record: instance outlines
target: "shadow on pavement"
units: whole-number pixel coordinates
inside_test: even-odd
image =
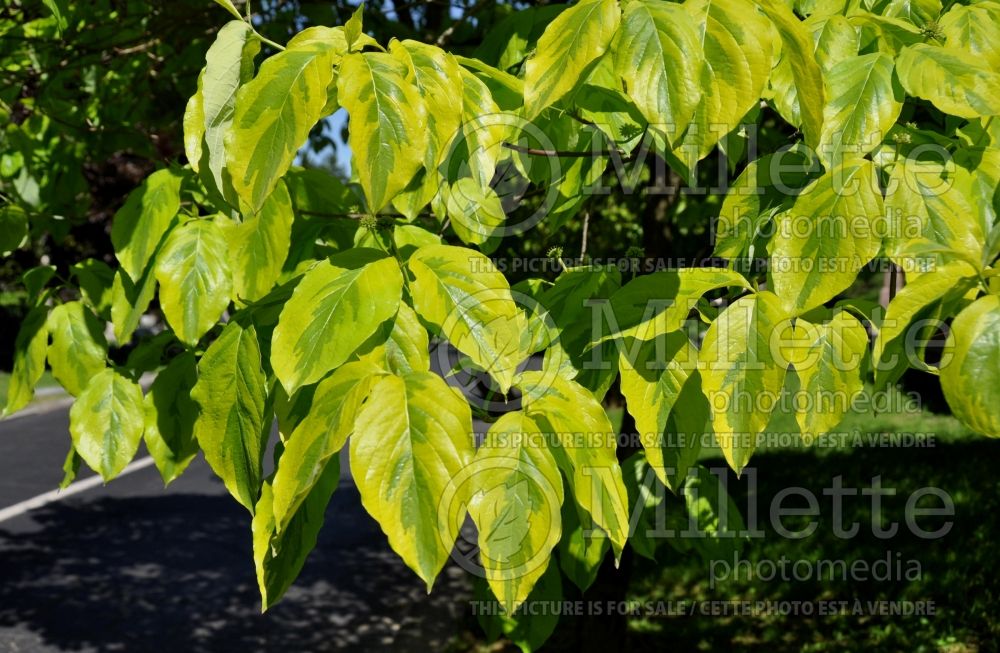
[[[451,563],[441,574],[429,598],[421,581],[392,553],[376,523],[361,509],[356,489],[348,484],[334,493],[319,540],[301,575],[282,602],[261,616],[251,554],[249,515],[229,497],[179,494],[148,498],[103,498],[86,502],[69,500],[46,507],[30,514],[39,528],[25,533],[0,529],[0,627],[7,632],[0,639],[0,650],[25,650],[15,641],[21,636],[32,650],[60,650],[226,652],[246,653],[268,649],[291,651],[382,651],[439,650],[455,632],[470,599],[467,576]]]

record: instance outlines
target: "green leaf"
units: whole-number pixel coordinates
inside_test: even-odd
[[[383,323],[369,341],[371,345],[370,349],[363,346],[361,350],[369,349],[358,357],[373,363],[383,369],[399,375],[417,371],[428,371],[430,367],[429,342],[428,334],[413,309],[405,303],[400,302],[398,311],[393,319]]]
[[[131,279],[140,279],[151,262],[158,247],[173,224],[180,207],[180,194],[181,176],[174,169],[163,169],[155,172],[146,179],[141,186],[130,194],[125,203],[114,216],[111,232],[111,240],[122,268]]]
[[[690,14],[681,5],[657,0],[635,0],[626,4],[624,15],[614,45],[614,59],[615,73],[623,80],[627,94],[651,126],[665,134],[672,142],[686,129],[701,98],[702,71],[704,64],[702,45],[696,25]],[[561,15],[566,16],[572,9]]]
[[[615,320],[609,325],[610,331],[595,338],[595,342],[633,338],[642,342],[680,329],[697,302],[705,293],[711,290],[728,287],[751,288],[745,278],[737,272],[722,268],[683,268],[675,270],[663,270],[635,278],[612,295],[610,302],[611,315]]]
[[[309,410],[289,436],[272,481],[272,515],[275,531],[281,534],[321,478],[330,461],[344,445],[354,428],[356,417],[372,386],[383,372],[369,362],[356,361],[345,364],[317,385]]]
[[[226,235],[230,246],[229,260],[232,267],[234,299],[243,302],[251,302],[261,299],[271,290],[281,274],[290,247],[292,227],[294,216],[291,200],[284,182],[279,182],[258,214],[244,218],[242,222],[230,226]]]
[[[822,72],[816,60],[812,39],[805,25],[799,21],[782,0],[758,0],[758,4],[774,25],[781,40],[782,58],[773,75],[782,67],[786,72],[791,87],[776,89],[780,95],[784,94],[796,107],[795,115],[786,117],[802,130],[806,143],[813,147],[817,147],[822,132],[825,97]],[[772,85],[776,82],[772,75]],[[793,99],[789,93],[794,93]]]
[[[42,265],[31,268],[22,274],[21,279],[25,287],[28,297],[29,302],[36,305],[44,295],[43,291],[48,283],[55,274],[56,268],[52,265]]]
[[[76,451],[72,444],[62,467],[64,474],[63,478],[60,482],[59,487],[62,490],[67,488],[76,479],[82,459]]]
[[[667,429],[669,419],[681,396],[682,391],[692,375],[697,373],[698,354],[685,332],[676,330],[663,338],[645,343],[631,356],[622,350],[619,362],[621,390],[626,399],[627,409],[633,417],[648,462],[665,485],[676,492],[691,463],[688,451],[692,446],[682,446],[679,440],[673,439]],[[676,434],[688,445],[702,435],[698,432]],[[696,410],[696,404],[684,404],[678,412]]]
[[[475,490],[470,499],[469,511],[477,526],[480,557],[489,586],[509,614],[513,613],[527,597],[549,565],[552,550],[561,538],[561,506],[563,502],[563,489],[560,471],[539,425],[522,411],[504,415],[492,425],[482,445],[476,452],[470,482]]]
[[[79,300],[55,306],[47,318],[47,329],[53,340],[48,349],[48,360],[54,377],[71,395],[78,396],[87,386],[92,378],[105,369],[106,363],[107,345],[103,331],[104,326]]]
[[[471,412],[463,397],[432,372],[417,372],[403,377],[386,376],[373,386],[367,402],[358,414],[350,444],[350,466],[365,508],[380,524],[395,552],[426,582],[428,590],[449,556],[463,519],[470,488],[454,480],[470,464],[474,452]]]
[[[800,388],[795,400],[795,414],[801,433],[816,436],[832,431],[841,421],[863,389],[862,362],[867,352],[868,334],[860,322],[844,310],[836,313],[831,321],[821,324],[811,324],[800,318],[795,323],[796,353],[793,360],[785,361],[793,364],[800,383]]]
[[[561,374],[576,381],[599,396],[603,396],[617,374],[617,352],[612,344],[591,346],[594,329],[595,310],[605,307],[607,299],[621,286],[620,271],[614,266],[579,266],[563,271],[552,286],[541,294],[538,300],[546,315],[533,326],[531,349],[536,350],[545,348],[544,369],[555,368]]]
[[[319,40],[303,37],[297,46],[292,45],[264,61],[254,79],[239,88],[230,130],[225,142],[226,160],[234,188],[251,213],[257,213],[291,164],[298,149],[306,140],[309,132],[322,115],[328,99],[327,90],[334,78],[333,64],[340,53],[336,39]]]
[[[610,545],[607,537],[593,537],[589,531],[582,523],[575,502],[564,500],[562,512],[562,537],[558,546],[558,555],[561,569],[564,575],[578,587],[584,593],[594,582]],[[545,583],[542,579],[539,584]]]
[[[183,473],[198,452],[198,445],[194,435],[194,425],[198,412],[198,405],[192,400],[190,395],[198,380],[196,359],[190,352],[183,352],[158,372],[144,399],[144,441],[165,484],[169,484]]]
[[[94,376],[70,409],[70,431],[75,449],[84,461],[107,482],[119,474],[128,464],[136,453],[144,430],[142,390],[137,384],[111,369],[107,369]]]
[[[107,264],[100,260],[89,258],[74,264],[71,268],[71,272],[79,286],[83,300],[98,316],[105,317],[109,315],[112,299],[112,291],[115,273]]]
[[[722,204],[716,228],[714,256],[728,258],[741,258],[754,255],[758,238],[763,235],[764,229],[774,212],[790,205],[795,197],[807,183],[810,168],[808,154],[798,148],[765,155],[749,163],[727,192]]]
[[[49,309],[44,305],[39,305],[30,310],[21,324],[14,343],[13,365],[7,393],[4,415],[10,415],[20,410],[29,404],[34,396],[34,388],[44,373],[48,341],[47,317]]]
[[[976,204],[966,193],[956,172],[949,175],[944,164],[920,161],[908,158],[898,158],[892,168],[886,192],[885,205],[889,220],[886,253],[903,268],[911,280],[922,273],[920,267],[907,251],[914,242],[929,241],[939,245],[955,257],[962,258],[978,268],[986,238],[980,221],[974,219]]]
[[[271,361],[277,376],[289,393],[321,379],[326,373],[342,364],[378,329],[379,325],[397,312],[401,297],[403,280],[397,261],[391,258],[379,258],[374,260],[370,260],[357,267],[343,267],[336,261],[320,261],[305,274],[282,311],[272,339]]]
[[[437,327],[453,346],[471,359],[473,363],[490,373],[499,383],[504,394],[510,388],[516,368],[527,355],[522,337],[526,330],[525,318],[514,302],[507,281],[487,257],[473,250],[445,245],[434,245],[420,248],[412,255],[407,264],[414,277],[410,287],[415,309],[420,316]]]
[[[118,269],[113,282],[111,301],[111,315],[116,339],[119,344],[125,344],[129,342],[140,321],[142,315],[146,312],[156,293],[156,280],[152,265],[141,275],[137,286],[123,269]]]
[[[155,275],[160,287],[160,303],[167,321],[181,341],[193,346],[216,323],[229,304],[232,291],[232,274],[230,268],[230,253],[223,229],[214,220],[194,219],[173,230],[156,259]]]
[[[188,99],[182,121],[185,155],[192,170],[196,173],[200,172],[200,165],[204,152],[205,121],[203,87],[204,77],[204,68],[199,74],[195,93]]]
[[[482,42],[475,52],[475,57],[502,70],[508,70],[524,61],[545,29],[559,13],[566,10],[566,6],[561,4],[531,6],[521,10],[511,12],[496,24],[485,34]]]
[[[525,607],[513,615],[501,615],[503,634],[524,653],[529,653],[540,650],[555,630],[560,618],[560,610],[536,609]],[[557,606],[563,604],[562,579],[557,567],[551,564],[535,585],[524,606]]]
[[[416,225],[403,224],[394,227],[392,235],[394,244],[401,259],[405,261],[418,249],[425,246],[442,244],[442,240],[441,236]]]
[[[527,119],[532,120],[544,109],[568,94],[585,78],[588,67],[607,51],[618,28],[621,17],[621,11],[616,0],[584,0],[559,14],[546,28],[537,43],[534,54],[525,63],[525,84],[524,97]]]
[[[949,10],[940,20],[940,27],[948,47],[961,49],[969,53],[973,59],[983,62],[994,71],[1000,70],[1000,6],[993,2],[982,2],[970,5],[953,4]]]
[[[627,494],[616,455],[617,437],[603,408],[587,389],[574,382],[548,372],[522,372],[517,385],[523,391],[524,412],[546,430],[551,439],[550,447],[559,467],[566,476],[577,503],[608,536],[617,560],[625,544],[628,532]]]
[[[879,252],[885,227],[883,203],[874,166],[868,160],[854,160],[831,170],[804,189],[791,208],[776,218],[777,225],[769,247],[771,276],[774,292],[781,300],[783,310],[790,315],[803,313],[826,302],[852,285],[861,269]]]
[[[657,546],[664,541],[658,534],[664,525],[662,507],[666,494],[661,490],[655,474],[649,467],[642,452],[637,452],[622,461],[623,478],[627,491],[631,509],[629,543],[635,553],[655,562]]]
[[[344,24],[344,31],[345,39],[347,44],[348,50],[353,50],[355,44],[363,34],[363,22],[364,2],[360,2],[350,19]]]
[[[498,234],[506,217],[500,198],[490,186],[483,186],[473,178],[463,177],[449,187],[446,206],[453,229],[463,242],[473,244],[481,244]]]
[[[838,63],[851,58],[857,56],[860,44],[860,30],[848,19],[838,14],[819,16],[815,14],[804,22],[810,27],[815,45],[815,53],[817,61],[825,74]]]
[[[904,338],[911,324],[932,305],[953,294],[963,295],[977,278],[976,269],[964,261],[958,260],[936,267],[933,272],[916,277],[903,287],[888,305],[874,344],[872,356],[876,388],[884,386],[888,376],[912,360],[899,360],[901,355],[906,356]]]
[[[428,174],[437,179],[436,167],[447,157],[449,145],[461,129],[463,108],[456,100],[463,92],[462,74],[457,61],[452,55],[436,47],[410,40],[390,42],[390,54],[407,66],[427,108],[427,129],[430,134],[425,162]]]
[[[488,86],[474,74],[463,68],[460,70],[462,81],[462,138],[454,143],[448,153],[447,162],[451,165],[463,159],[459,152],[459,145],[463,146],[469,174],[483,186],[489,185],[494,177],[498,160],[502,159],[505,151],[502,145],[508,134],[511,119],[503,113],[493,97]]]
[[[706,156],[718,140],[738,127],[746,114],[757,105],[769,78],[772,61],[772,32],[769,22],[757,8],[737,0],[692,0],[681,5],[696,21],[696,31],[704,57],[705,64],[700,79],[701,97],[691,126],[681,124],[681,128],[688,127],[683,142],[697,144],[698,158]],[[669,74],[682,74],[671,70]]]
[[[848,159],[864,156],[880,144],[898,118],[902,108],[903,92],[893,75],[893,59],[884,53],[873,53],[842,60],[831,69],[825,79],[828,102],[823,113],[823,128],[818,150],[830,168]]]
[[[927,44],[916,44],[903,49],[896,61],[897,73],[903,86],[910,95],[927,100],[944,113],[965,118],[973,118],[1000,114],[1000,72],[987,67],[986,63],[957,48],[936,46]]]
[[[884,11],[884,16],[901,18],[906,20],[918,27],[924,28],[935,22],[942,12],[942,0],[891,0]]]
[[[955,417],[977,432],[993,437],[1000,437],[1000,364],[1000,296],[990,295],[979,299],[960,312],[952,324],[945,351],[953,347],[953,357],[948,361],[942,361],[940,378],[942,389]]]
[[[21,207],[14,205],[0,206],[0,256],[9,256],[12,252],[20,247],[28,235],[28,216]]]
[[[249,24],[241,20],[228,22],[219,32],[215,40],[206,53],[206,64],[203,75],[199,82],[199,92],[201,96],[201,111],[203,123],[204,146],[207,150],[208,174],[215,186],[227,201],[234,205],[239,204],[233,190],[229,171],[226,167],[225,138],[233,124],[238,88],[252,79],[254,71],[254,60],[260,50],[260,41]]]
[[[356,53],[346,56],[341,64],[338,82],[338,97],[350,115],[349,142],[353,157],[353,171],[357,174],[366,197],[369,211],[374,214],[382,210],[391,199],[406,187],[423,164],[429,143],[427,108],[416,86],[406,78],[410,71],[404,63],[386,53]]]
[[[217,4],[226,10],[238,20],[242,20],[241,16],[231,0],[214,0]]]
[[[767,291],[737,299],[711,324],[705,335],[699,357],[703,391],[712,408],[711,422],[718,442],[729,465],[738,473],[745,467],[756,445],[756,437],[766,428],[773,406],[777,403],[787,370],[775,360],[772,348],[772,335],[786,317],[777,296]]]
[[[688,528],[694,530],[699,535],[685,538],[699,555],[704,563],[710,563],[717,560],[730,560],[739,555],[742,542],[739,535],[745,528],[740,512],[718,476],[701,465],[696,465],[687,479],[684,489],[685,506],[689,517]]]
[[[217,340],[210,345],[198,365],[198,380],[191,393],[191,398],[198,404],[199,412],[194,428],[195,436],[210,466],[232,495],[252,513],[259,497],[262,475],[262,461],[267,435],[271,428],[272,416],[266,413],[266,383],[256,331],[252,325],[244,326],[238,321],[230,321]]]
[[[261,496],[255,508],[252,526],[254,559],[259,589],[262,600],[262,610],[267,610],[278,601],[299,574],[309,553],[315,546],[319,532],[323,524],[327,505],[339,482],[340,472],[339,459],[335,456],[329,460],[309,494],[301,503],[289,522],[280,533],[276,531],[276,524],[272,510],[273,495],[271,485],[265,481],[262,487]]]
[[[43,3],[51,12],[56,21],[57,30],[60,34],[65,31],[68,25],[67,16],[67,5],[66,0],[43,0]]]

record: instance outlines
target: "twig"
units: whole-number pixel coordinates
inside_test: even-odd
[[[487,6],[492,4],[494,0],[482,0],[464,11],[460,17],[446,29],[442,32],[436,40],[436,45],[440,47],[445,45],[457,28],[464,24],[470,18]]]
[[[586,250],[587,250],[588,230],[590,214],[588,209],[584,213],[584,218],[582,228],[582,240],[580,254],[580,258],[581,262],[585,260]]]
[[[580,158],[588,157],[593,158],[608,156],[623,156],[626,160],[632,156],[617,151],[603,152],[570,151],[556,150],[549,150],[534,148],[530,148],[518,145],[512,143],[504,142],[502,147],[525,154],[536,156],[555,157]]]

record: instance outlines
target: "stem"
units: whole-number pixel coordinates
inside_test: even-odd
[[[595,153],[594,152],[580,151],[546,150],[544,149],[530,148],[518,145],[512,143],[504,142],[503,147],[511,150],[530,155],[550,157],[561,157],[578,158],[589,157],[594,158],[604,156],[612,156],[616,155],[631,158],[619,151]]]
[[[271,46],[280,51],[283,51],[287,48],[269,39],[256,30],[252,25],[250,25],[252,30],[257,37],[263,42]]]
[[[983,126],[982,132],[973,145],[973,147],[977,148],[981,146],[983,141],[988,134],[988,131],[995,116],[989,116]]]

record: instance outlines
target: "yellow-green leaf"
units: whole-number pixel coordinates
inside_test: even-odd
[[[528,597],[533,587],[549,566],[552,549],[560,542],[563,487],[561,474],[540,427],[523,412],[512,412],[504,415],[491,426],[482,445],[476,452],[468,482],[473,488],[468,510],[477,527],[480,558],[489,586],[508,614],[512,614]]]
[[[252,325],[244,326],[235,320],[228,323],[217,340],[210,345],[198,365],[198,380],[190,395],[200,409],[194,428],[194,433],[208,463],[237,501],[252,512],[259,496],[262,477],[262,461],[266,436],[271,429],[272,415],[265,416],[266,383],[256,331]]]
[[[694,18],[705,61],[701,87],[701,99],[684,139],[684,144],[697,143],[698,159],[708,154],[720,138],[736,129],[746,114],[758,103],[769,78],[773,55],[772,32],[768,21],[756,7],[740,0],[689,0],[683,6]]]
[[[92,378],[105,369],[107,345],[103,331],[105,326],[79,300],[55,306],[48,317],[47,328],[52,338],[52,342],[48,349],[48,361],[56,380],[72,395],[77,396],[84,390]]]
[[[144,399],[144,441],[165,484],[169,484],[183,473],[198,452],[198,445],[194,435],[194,424],[198,411],[198,406],[189,396],[197,381],[197,370],[195,356],[189,352],[184,352],[170,361],[168,365],[158,372]]]
[[[44,373],[48,341],[47,316],[48,306],[40,305],[31,309],[25,317],[21,324],[14,342],[14,359],[7,394],[4,415],[13,414],[28,405],[34,396],[34,388]]]
[[[253,214],[259,211],[279,180],[285,173],[316,122],[321,118],[328,99],[327,90],[334,77],[333,63],[340,54],[335,40],[305,40],[298,45],[289,47],[264,61],[256,77],[238,90],[230,132],[225,140],[226,161],[234,189]]]
[[[338,97],[350,116],[349,138],[354,164],[353,169],[359,179],[371,213],[376,213],[384,208],[392,198],[405,188],[424,163],[429,141],[427,109],[418,89],[408,78],[410,71],[406,65],[388,53],[352,53],[342,60],[338,82]]]
[[[864,156],[880,144],[898,118],[902,108],[903,92],[893,74],[894,65],[891,57],[883,53],[873,53],[842,60],[832,67],[825,79],[828,102],[824,109],[823,129],[818,150],[829,168],[847,160]]]
[[[712,409],[711,421],[718,442],[729,465],[739,474],[746,465],[755,448],[758,435],[765,429],[784,382],[786,370],[775,358],[772,348],[773,333],[783,324],[784,312],[777,296],[766,291],[737,299],[713,321],[705,335],[699,357],[703,391]]]
[[[535,51],[525,64],[525,83],[524,98],[527,117],[530,121],[543,110],[566,95],[582,82],[590,65],[608,50],[621,18],[621,11],[616,0],[584,0],[559,14],[546,28],[536,44]]]
[[[851,407],[855,398],[863,391],[862,364],[868,345],[868,335],[861,323],[846,311],[838,311],[831,320],[822,324],[811,324],[802,319],[797,320],[794,328],[799,352],[795,360],[785,361],[793,364],[801,387],[795,399],[795,417],[802,433],[815,436],[829,432],[837,426]]]
[[[140,279],[151,262],[165,234],[169,231],[180,208],[180,197],[181,175],[171,169],[163,169],[155,172],[146,179],[141,186],[130,194],[122,208],[117,211],[112,222],[111,240],[122,268],[132,280]]]
[[[381,323],[393,316],[398,308],[402,291],[403,278],[395,258],[369,258],[360,265],[345,261],[345,268],[336,261],[320,261],[306,273],[283,308],[272,338],[271,360],[275,373],[289,394],[302,386],[316,382],[328,372],[340,366],[378,329]]]
[[[701,98],[702,71],[704,64],[702,45],[696,25],[690,14],[680,5],[659,0],[635,0],[626,4],[624,14],[614,45],[614,64],[616,72],[624,82],[626,92],[649,124],[673,141],[686,129]]]
[[[440,329],[449,342],[497,380],[504,393],[510,388],[516,368],[527,355],[522,335],[527,329],[525,317],[514,302],[507,281],[487,257],[473,250],[445,245],[433,245],[420,248],[409,259],[408,266],[415,278],[410,288],[417,313]]]
[[[142,390],[137,384],[111,369],[106,369],[94,377],[74,403],[70,411],[70,431],[75,449],[84,461],[107,482],[119,474],[134,457],[144,430]]]
[[[879,252],[884,228],[884,209],[874,166],[868,160],[855,160],[831,170],[804,189],[791,208],[776,218],[776,229],[769,248],[771,275],[774,293],[779,297],[786,314],[800,314],[831,299],[854,283],[858,273]]]
[[[990,295],[979,299],[959,313],[952,324],[945,351],[953,347],[953,357],[942,362],[940,377],[942,389],[954,415],[964,423],[976,431],[992,437],[1000,437],[1000,296]]]
[[[782,0],[757,0],[758,4],[773,23],[781,40],[781,59],[772,76],[781,68],[790,84],[774,90],[795,103],[795,115],[785,117],[801,128],[807,144],[813,147],[818,145],[822,131],[825,97],[822,72],[815,57],[812,39],[806,26],[801,23]],[[794,101],[789,94],[794,92]]]
[[[181,341],[193,345],[217,322],[229,303],[232,290],[232,276],[229,263],[230,253],[222,228],[212,220],[198,219],[190,221],[172,231],[156,260],[156,278],[160,286],[160,303],[168,322]]]
[[[544,428],[550,439],[550,448],[560,468],[567,477],[576,502],[607,535],[617,558],[621,555],[629,531],[628,522],[627,495],[616,454],[617,437],[604,409],[590,391],[574,382],[549,372],[523,372],[519,378],[518,386],[523,392],[524,412]]]
[[[896,60],[897,72],[902,85],[910,95],[927,100],[944,113],[969,119],[1000,114],[1000,72],[989,68],[987,63],[965,51],[952,47],[944,47],[927,44],[916,44],[903,49]]]
[[[329,462],[344,445],[354,428],[355,419],[373,384],[383,372],[369,362],[358,361],[345,364],[317,385],[308,412],[288,437],[272,482],[272,509],[275,532],[282,532],[321,477]]]
[[[358,415],[350,442],[350,466],[365,509],[379,522],[393,549],[425,582],[429,590],[451,552],[465,513],[470,487],[453,482],[471,462],[474,450],[470,407],[460,393],[431,372],[416,372],[403,377],[385,376],[374,385],[367,402]]]
[[[225,136],[229,133],[233,121],[238,89],[254,76],[254,60],[260,49],[260,40],[246,22],[239,20],[227,23],[219,32],[206,54],[206,65],[199,81],[200,108],[203,125],[204,146],[207,150],[208,174],[216,188],[226,200],[236,205],[238,201],[233,192],[230,173],[226,166]],[[201,160],[191,162],[195,167]]]
[[[244,302],[256,301],[268,293],[279,278],[290,247],[292,226],[294,218],[291,200],[285,183],[279,182],[258,213],[244,218],[242,222],[233,225],[228,229],[227,238],[231,246],[229,257],[233,275],[233,299]]]

